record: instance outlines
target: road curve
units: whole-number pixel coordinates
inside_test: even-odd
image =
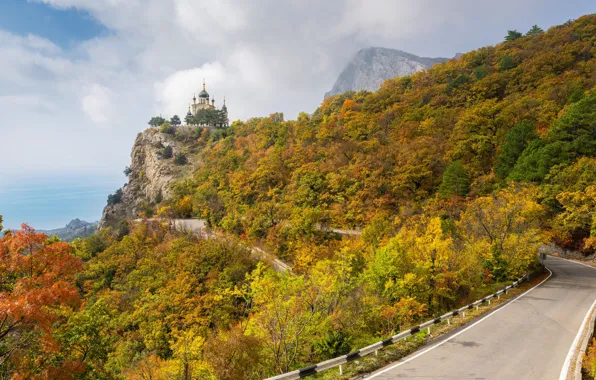
[[[596,298],[596,269],[554,257],[549,257],[544,263],[553,273],[550,279],[527,294],[499,309],[487,318],[469,326],[453,332],[434,344],[370,375],[367,379],[462,379],[539,379],[543,380],[558,379],[565,359],[588,311]]]

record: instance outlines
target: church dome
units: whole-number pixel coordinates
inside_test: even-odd
[[[204,89],[199,93],[198,97],[201,98],[209,98],[209,94]]]

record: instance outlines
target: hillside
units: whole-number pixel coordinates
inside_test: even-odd
[[[577,130],[578,115],[593,107],[595,83],[595,15],[586,17],[539,33],[464,54],[459,58],[407,77],[387,80],[376,93],[361,92],[328,97],[311,116],[304,113],[295,121],[280,122],[274,118],[257,118],[234,124],[228,137],[208,143],[200,155],[203,164],[190,182],[181,183],[174,191],[178,200],[172,204],[173,213],[180,216],[201,216],[225,230],[264,240],[281,256],[292,259],[301,252],[305,235],[323,251],[328,244],[317,240],[313,226],[321,224],[343,227],[363,227],[381,224],[392,230],[399,227],[408,216],[418,214],[430,207],[437,211],[447,207],[456,208],[450,196],[459,195],[457,203],[491,193],[511,180],[542,185],[546,204],[555,214],[564,208],[556,193],[566,188],[584,191],[585,184],[565,183],[591,163],[591,159],[577,160],[579,156],[592,156],[593,122],[588,114],[584,133]],[[560,240],[580,247],[589,235],[588,227],[574,228],[562,219],[553,222],[551,231]],[[580,134],[586,147],[578,147]],[[458,176],[462,185],[455,189]]]
[[[372,91],[378,90],[382,83],[387,79],[412,75],[416,72],[431,67],[435,64],[447,61],[447,58],[433,58],[421,57],[398,50],[378,47],[371,47],[359,50],[356,54],[339,75],[331,90],[325,94],[325,98],[334,95],[350,91],[359,91],[363,90]]]
[[[281,114],[235,122],[230,128],[214,130],[175,128],[165,125],[142,132],[135,142],[127,187],[111,197],[103,219],[110,227],[74,245],[48,241],[29,230],[0,239],[0,253],[17,257],[30,240],[39,243],[31,246],[57,258],[50,262],[53,276],[39,275],[39,281],[57,281],[56,288],[68,290],[57,309],[38,308],[44,324],[24,323],[30,343],[10,368],[27,379],[33,355],[50,358],[42,364],[50,377],[56,368],[90,378],[146,378],[260,379],[342,355],[483,297],[537,267],[538,248],[549,241],[590,254],[596,249],[596,105],[596,15],[590,15],[543,32],[537,27],[524,36],[511,32],[504,43],[479,49],[407,77],[387,80],[377,92],[352,92],[328,97],[314,113],[301,113],[296,120],[284,121]],[[205,219],[224,239],[204,239],[171,231],[167,222],[170,217]],[[293,264],[293,272],[277,272],[253,259],[245,246],[255,244]],[[424,330],[394,351],[403,353],[425,342]],[[320,226],[348,229],[362,228],[362,236],[344,237]],[[13,260],[18,266],[12,279],[27,274],[27,261]],[[156,220],[132,224],[125,220],[154,215]],[[52,332],[52,345],[40,344]],[[15,291],[15,303],[25,296]]]
[[[39,232],[43,232],[49,236],[58,236],[61,240],[66,241],[71,241],[77,238],[83,238],[92,235],[97,230],[98,222],[90,223],[76,218],[69,222],[65,227],[49,230],[39,230]]]

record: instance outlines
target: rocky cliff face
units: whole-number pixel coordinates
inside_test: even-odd
[[[161,133],[157,128],[150,128],[137,135],[131,155],[131,161],[129,179],[128,183],[121,189],[121,196],[117,196],[115,200],[104,208],[98,228],[103,228],[114,224],[123,219],[133,219],[138,218],[140,213],[149,205],[153,205],[172,196],[171,184],[180,179],[190,172],[190,165],[177,165],[174,158],[178,153],[188,154],[186,143],[179,135]],[[164,151],[171,149],[171,153],[164,156]]]
[[[325,94],[325,98],[329,96],[349,91],[358,91],[363,90],[376,91],[386,79],[410,75],[418,71],[428,68],[437,63],[444,62],[448,60],[447,58],[431,58],[421,57],[398,50],[392,49],[373,47],[360,50],[344,69],[341,73],[330,91]]]

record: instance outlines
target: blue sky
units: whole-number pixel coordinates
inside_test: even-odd
[[[63,48],[67,48],[83,41],[104,35],[108,32],[107,28],[91,16],[88,12],[74,8],[64,9],[56,9],[48,4],[23,0],[3,0],[0,4],[0,28],[21,35],[35,34],[48,39]]]
[[[526,31],[534,24],[547,28],[595,11],[594,0],[502,0],[498,1],[460,0],[304,0],[300,1],[256,0],[247,1],[229,0],[2,0],[0,7],[0,112],[4,116],[0,127],[0,212],[4,217],[6,227],[15,228],[22,222],[45,229],[63,226],[75,217],[91,221],[99,218],[107,196],[126,181],[121,171],[130,163],[130,153],[136,134],[145,129],[150,116],[184,114],[193,93],[200,91],[203,77],[207,82],[207,88],[219,105],[225,95],[232,120],[283,112],[287,118],[295,118],[300,111],[312,112],[320,103],[342,69],[355,52],[364,47],[377,46],[400,49],[417,55],[451,57],[457,53],[501,42],[508,29]]]

